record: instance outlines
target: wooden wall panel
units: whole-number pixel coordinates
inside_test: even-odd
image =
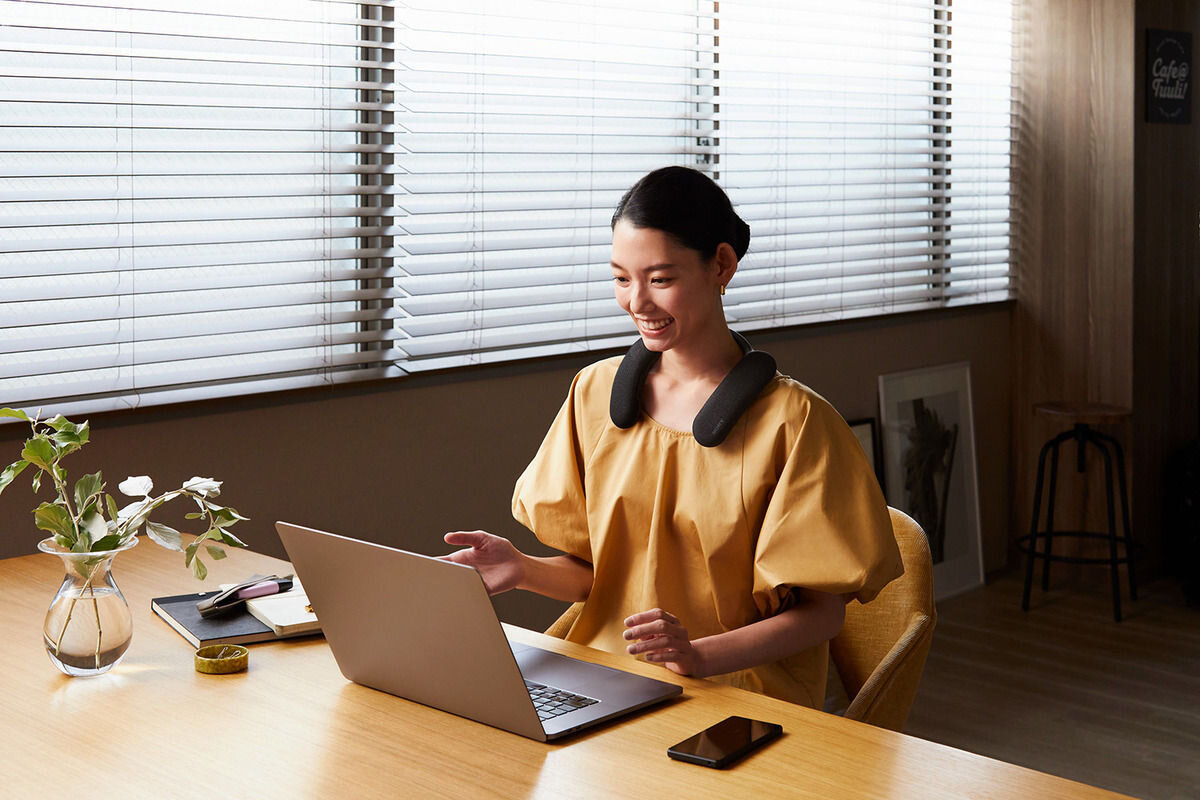
[[[1147,27],[1200,33],[1200,3],[1195,0],[1104,0],[1083,4],[1066,0],[1029,0],[1023,8],[1018,102],[1023,116],[1015,159],[1019,224],[1018,266],[1020,299],[1014,321],[1014,460],[1017,497],[1014,506],[1014,537],[1028,531],[1035,455],[1040,444],[1052,431],[1031,418],[1028,408],[1039,399],[1093,400],[1131,406],[1134,414],[1131,424],[1116,432],[1127,444],[1135,536],[1146,548],[1143,563],[1150,573],[1163,567],[1163,540],[1171,535],[1165,513],[1168,458],[1200,433],[1200,257],[1200,121],[1185,126],[1144,122],[1144,41]],[[1098,481],[1084,488],[1095,511],[1101,509]],[[1103,518],[1095,514],[1080,520],[1087,528],[1101,527]]]
[[[1082,3],[1065,0],[1029,0],[1020,5],[1017,96],[1020,124],[1014,153],[1014,201],[1017,218],[1018,303],[1013,326],[1014,538],[1029,531],[1037,451],[1055,429],[1032,415],[1032,404],[1044,400],[1093,401],[1130,405],[1133,400],[1133,44],[1134,0],[1098,0]],[[1064,473],[1066,497],[1081,491],[1094,498],[1094,489],[1079,485]],[[1095,515],[1078,515],[1073,527],[1095,527],[1099,522]]]

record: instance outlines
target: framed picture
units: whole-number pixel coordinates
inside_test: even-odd
[[[862,447],[870,465],[880,483],[883,487],[883,477],[881,451],[879,439],[877,433],[877,424],[875,418],[865,418],[851,421],[847,423]]]
[[[970,373],[970,365],[966,362],[879,376],[879,385],[884,458],[885,494],[889,504],[910,514],[927,534],[933,559],[935,596],[939,600],[983,584],[983,572]]]
[[[1147,29],[1145,52],[1145,83],[1146,121],[1152,123],[1190,124],[1190,74],[1192,70],[1192,38],[1190,32]]]

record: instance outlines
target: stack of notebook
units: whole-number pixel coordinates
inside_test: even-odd
[[[203,618],[197,608],[197,603],[219,593],[225,588],[204,592],[155,598],[151,601],[152,610],[195,647],[216,644],[245,644],[322,632],[320,624],[308,604],[308,599],[298,582],[291,591],[247,600],[244,607],[219,616]]]

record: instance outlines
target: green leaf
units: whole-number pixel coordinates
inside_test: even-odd
[[[118,525],[127,530],[136,530],[145,522],[155,507],[151,499],[147,497],[121,508],[118,513]]]
[[[78,426],[78,435],[81,446],[90,440],[90,429],[88,421],[85,421]]]
[[[86,532],[89,542],[93,543],[107,535],[108,530],[103,517],[92,508],[82,515],[80,521],[82,530]]]
[[[6,467],[0,474],[0,493],[26,468],[29,466],[29,462],[22,459]]]
[[[192,560],[191,565],[194,576],[199,580],[204,580],[207,575],[207,569],[203,563],[198,557]]]
[[[77,540],[78,535],[70,515],[61,505],[43,502],[35,511],[35,523],[38,528],[65,537],[73,543]]]
[[[60,433],[65,432],[75,434],[78,432],[78,426],[60,414],[46,421],[45,424]]]
[[[77,432],[71,431],[64,431],[53,434],[49,438],[59,445],[64,454],[78,450],[83,445]]]
[[[224,549],[216,545],[207,545],[206,549],[210,556],[215,560],[223,560],[227,555]]]
[[[226,529],[221,529],[219,533],[219,540],[227,545],[235,547],[246,547],[246,544],[232,534]]]
[[[240,515],[234,508],[219,505],[205,500],[204,505],[215,517],[230,520],[245,520],[249,518]]]
[[[35,493],[39,491],[41,478],[44,473],[39,470],[34,476],[32,483],[32,488]]]
[[[45,436],[36,436],[27,441],[21,455],[24,460],[44,470],[50,471],[58,455],[52,443]]]
[[[83,476],[76,483],[74,489],[74,497],[77,509],[83,510],[103,489],[103,484],[101,472]]]
[[[199,545],[199,541],[197,540],[188,545],[185,549],[185,565],[191,565],[195,557],[197,549]]]
[[[27,421],[30,419],[24,411],[7,407],[0,408],[0,417],[18,418]]]
[[[94,541],[91,547],[92,551],[110,550],[115,548],[120,545],[122,541],[122,537],[116,534],[108,534]]]
[[[182,540],[180,532],[166,525],[151,521],[146,521],[146,531],[151,540],[157,544],[168,549],[179,551],[183,550]]]
[[[109,518],[113,523],[117,522],[119,515],[119,510],[114,499],[108,494],[106,493],[103,495]],[[97,473],[98,476],[101,473]]]
[[[203,518],[204,514],[197,512],[190,512],[185,514],[185,518],[191,520]]]

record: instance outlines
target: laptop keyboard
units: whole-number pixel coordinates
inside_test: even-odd
[[[596,699],[576,694],[550,686],[545,685],[526,680],[525,683],[541,721],[545,721],[575,710],[589,706],[598,702]]]

